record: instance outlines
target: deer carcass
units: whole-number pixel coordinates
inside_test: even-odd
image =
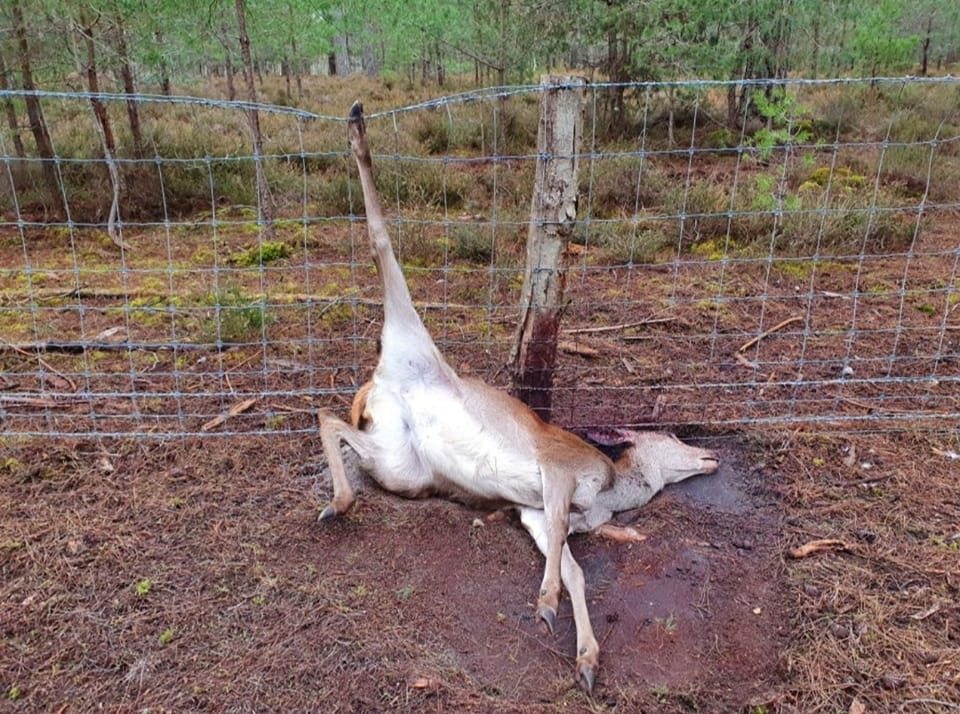
[[[577,636],[576,680],[582,688],[591,691],[599,659],[599,647],[591,627],[585,597],[583,573],[566,544],[568,532],[594,530],[608,521],[613,512],[641,505],[668,481],[716,470],[716,455],[657,434],[664,444],[672,444],[668,454],[647,448],[635,432],[621,432],[618,438],[624,453],[615,461],[570,432],[545,422],[519,400],[476,379],[459,377],[440,354],[413,305],[403,274],[394,254],[374,184],[371,159],[360,102],[352,107],[348,124],[349,143],[358,168],[372,253],[383,286],[384,311],[379,360],[371,381],[359,391],[352,408],[352,425],[325,411],[320,413],[320,434],[333,485],[333,499],[320,515],[323,521],[348,511],[355,501],[340,448],[343,441],[358,454],[360,467],[386,490],[408,497],[441,496],[475,504],[516,507],[546,561],[537,603],[537,613],[553,631],[562,582],[571,597]],[[685,470],[666,467],[676,451],[689,457]]]

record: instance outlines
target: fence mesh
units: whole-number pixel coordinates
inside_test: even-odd
[[[567,257],[567,297],[554,397],[554,420],[568,427],[651,424],[729,429],[760,423],[818,429],[955,429],[960,417],[960,240],[960,80],[948,78],[587,85],[578,223]],[[37,92],[55,155],[38,159],[34,132],[24,124],[0,129],[0,417],[5,436],[153,436],[312,432],[317,407],[343,408],[375,363],[382,299],[366,245],[362,206],[341,119],[287,108],[189,98]],[[536,153],[539,86],[479,90],[387,111],[366,100],[376,176],[413,296],[437,342],[455,368],[505,388],[519,302]],[[93,109],[101,101],[116,135],[111,151]],[[24,117],[24,92],[0,92],[0,100]],[[255,150],[248,118],[258,111],[264,140]],[[126,120],[131,102],[140,110],[140,136],[135,139]]]

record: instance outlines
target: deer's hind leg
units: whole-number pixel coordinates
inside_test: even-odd
[[[561,550],[560,569],[562,581],[570,597],[576,629],[577,644],[576,679],[579,686],[588,693],[592,691],[595,675],[599,661],[599,646],[592,629],[585,594],[585,581],[582,570],[574,558],[565,541]],[[547,516],[543,510],[523,507],[519,509],[521,521],[532,537],[541,553],[546,555],[548,550],[548,532]]]
[[[569,530],[569,514],[573,488],[567,488],[564,476],[541,464],[540,468],[543,503],[543,510],[545,541],[545,562],[544,573],[537,603],[537,613],[553,631],[557,610],[561,593],[561,562],[563,550]]]

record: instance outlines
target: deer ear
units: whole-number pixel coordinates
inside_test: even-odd
[[[599,445],[609,447],[622,447],[634,444],[634,434],[630,430],[615,428],[587,431],[587,438]]]

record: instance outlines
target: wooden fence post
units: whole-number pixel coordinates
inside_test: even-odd
[[[542,94],[537,146],[538,154],[529,225],[526,265],[521,303],[521,313],[513,350],[514,387],[517,396],[545,420],[550,419],[552,378],[556,362],[559,322],[562,309],[566,273],[564,255],[575,224],[577,203],[579,158],[583,120],[582,114],[586,81],[579,77],[546,75],[541,80]]]

